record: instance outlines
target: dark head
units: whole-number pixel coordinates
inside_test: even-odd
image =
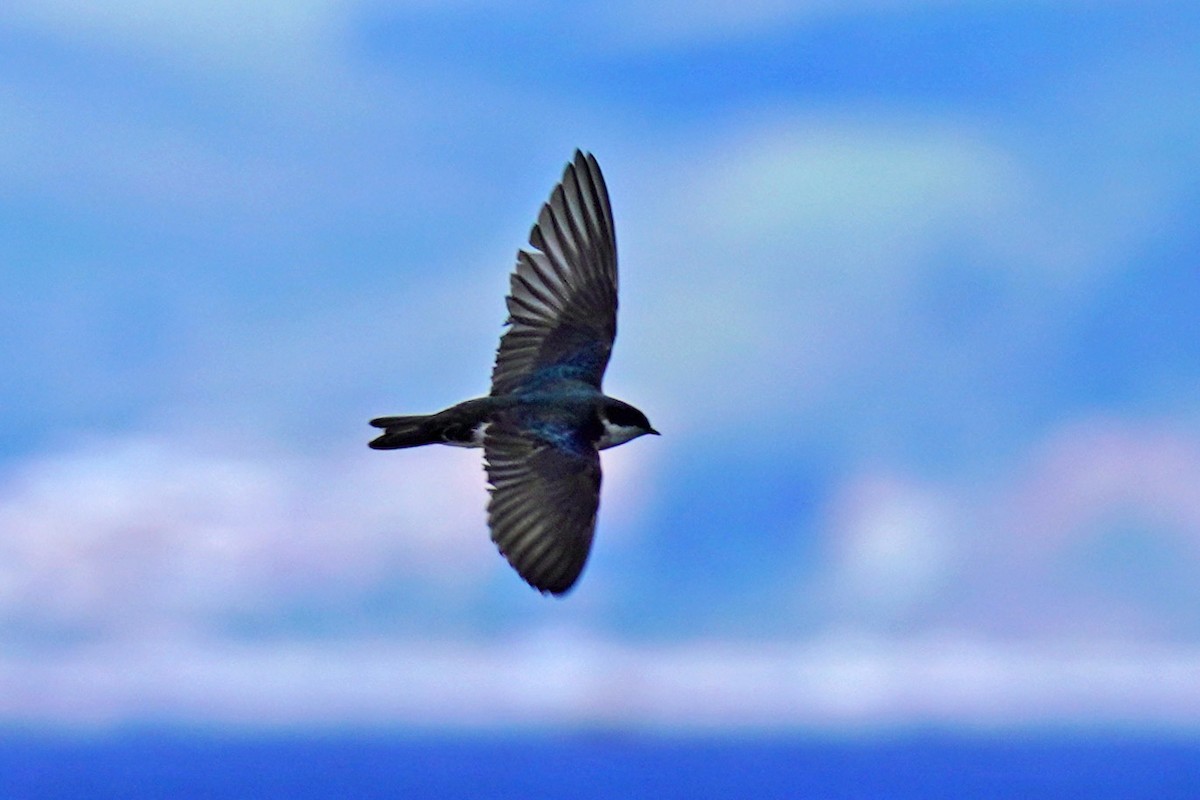
[[[633,406],[618,400],[607,398],[601,410],[601,420],[604,430],[597,444],[597,449],[603,449],[621,444],[646,434],[660,435],[658,431],[653,428],[645,414]]]

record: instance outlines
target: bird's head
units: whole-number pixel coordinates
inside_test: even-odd
[[[659,435],[643,412],[631,405],[615,399],[609,399],[601,411],[601,421],[605,430],[597,446],[601,449],[618,445],[647,434]]]

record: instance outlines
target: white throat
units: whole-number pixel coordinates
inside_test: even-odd
[[[598,450],[610,448],[627,442],[645,433],[643,429],[637,427],[617,425],[602,417],[600,418],[605,430],[595,445]]]

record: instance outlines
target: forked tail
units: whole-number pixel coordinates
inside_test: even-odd
[[[369,443],[369,447],[380,450],[401,449],[442,442],[439,432],[433,426],[427,424],[433,415],[415,415],[413,416],[393,416],[376,418],[370,421],[371,426],[384,429],[384,433]]]

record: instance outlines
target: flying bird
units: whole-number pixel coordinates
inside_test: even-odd
[[[607,188],[595,157],[577,150],[531,230],[528,249],[519,250],[506,301],[508,317],[493,366],[490,395],[465,401],[432,415],[379,417],[369,423],[385,431],[368,445],[381,451],[435,444],[483,448],[489,485],[488,521],[493,541],[521,578],[543,593],[563,595],[575,584],[587,560],[596,524],[601,482],[600,451],[648,434],[658,434],[641,410],[602,393],[601,384],[616,335],[618,280],[615,231]]]

